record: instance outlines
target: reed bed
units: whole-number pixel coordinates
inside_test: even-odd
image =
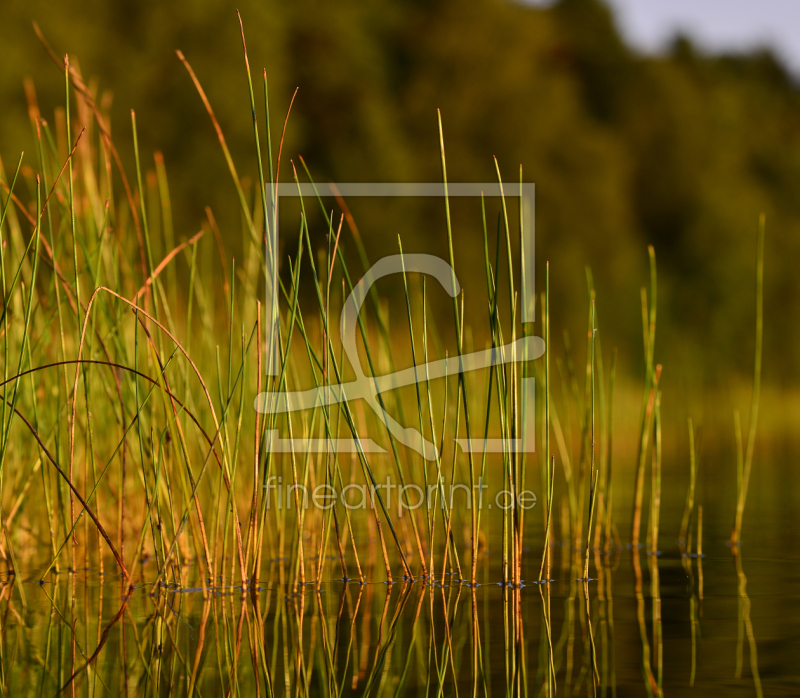
[[[303,648],[303,614],[309,612],[326,694],[340,695],[352,670],[367,694],[382,684],[384,663],[398,671],[397,696],[405,682],[412,652],[428,652],[428,682],[441,690],[460,653],[451,628],[461,593],[478,609],[477,587],[503,585],[507,681],[513,686],[527,685],[522,590],[527,556],[537,564],[546,652],[542,685],[553,696],[565,646],[570,684],[575,621],[579,617],[585,651],[581,682],[597,688],[608,675],[608,616],[592,619],[589,581],[598,581],[602,602],[611,603],[602,560],[623,546],[620,529],[631,533],[648,692],[662,693],[660,605],[653,596],[654,636],[648,637],[638,553],[649,464],[650,499],[646,546],[656,590],[660,533],[662,445],[660,364],[656,362],[656,255],[649,247],[650,288],[641,293],[645,366],[639,432],[621,437],[637,443],[632,519],[619,522],[615,419],[616,347],[604,366],[598,318],[601,305],[588,268],[586,360],[580,377],[569,336],[551,362],[550,265],[546,266],[540,330],[548,347],[542,361],[494,366],[483,376],[460,374],[436,384],[426,373],[430,361],[445,357],[446,334],[430,321],[427,287],[416,297],[403,272],[406,318],[389,322],[381,297],[371,292],[357,326],[370,373],[410,360],[418,376],[411,399],[378,393],[381,408],[399,416],[437,447],[432,461],[401,447],[382,421],[359,401],[320,405],[305,413],[261,414],[252,407],[258,394],[342,384],[348,372],[336,326],[345,299],[370,264],[354,221],[342,199],[338,216],[324,199],[302,199],[296,250],[270,250],[264,232],[278,222],[273,202],[281,173],[292,172],[290,187],[312,179],[304,161],[286,163],[282,145],[290,114],[273,143],[266,71],[257,101],[242,31],[259,185],[239,175],[214,112],[186,55],[177,53],[204,104],[226,160],[241,211],[241,228],[223,233],[209,208],[198,231],[173,221],[165,157],[139,148],[135,112],[130,112],[135,171],[125,171],[111,135],[107,102],[71,63],[42,42],[63,74],[65,102],[52,120],[41,114],[32,84],[27,87],[35,154],[22,154],[13,169],[0,168],[3,397],[0,426],[0,512],[3,555],[10,573],[50,581],[90,569],[121,576],[122,607],[108,628],[124,620],[127,600],[145,581],[164,612],[168,588],[193,588],[206,599],[222,588],[250,595],[253,605],[221,610],[232,635],[218,634],[219,678],[223,692],[235,692],[242,633],[248,634],[257,686],[273,695],[278,663],[256,628],[263,624],[261,592],[278,583],[298,615],[276,614],[271,634],[296,633],[299,655],[281,660],[287,682],[313,693]],[[483,205],[487,346],[497,348],[535,330],[519,322],[513,238],[517,235],[503,198],[494,237]],[[764,218],[758,232],[756,352],[753,395],[746,450],[735,413],[737,497],[732,542],[738,544],[754,458],[762,356]],[[493,435],[510,443],[522,436],[521,379],[538,379],[538,452],[462,453],[454,438]],[[202,651],[163,663],[156,650],[177,627],[167,612],[154,621],[144,665],[153,687],[174,685],[177,661],[182,661],[188,695],[195,692]],[[379,624],[380,639],[369,672],[353,638],[360,603],[370,606],[375,581],[389,585]],[[557,527],[565,543],[561,564],[572,586],[567,634],[554,643],[550,607]],[[702,557],[702,505],[695,516],[696,440],[689,420],[691,480],[679,537],[687,555]],[[342,437],[380,442],[386,453],[275,450],[276,439],[316,439],[329,444]],[[365,485],[366,507],[304,507],[305,492],[321,484],[338,491]],[[72,635],[70,675],[61,677],[64,688],[88,670],[95,687],[101,676],[88,669],[109,636],[98,624],[94,655]],[[473,693],[489,679],[476,609],[470,626]],[[463,296],[451,302],[457,356],[474,349],[471,319],[464,316]],[[268,318],[262,305],[265,265],[281,266],[279,315]],[[415,609],[407,658],[390,657],[397,619],[408,603]],[[347,581],[337,611],[323,608],[320,596],[307,602],[305,592],[339,579]],[[540,476],[541,529],[517,497]],[[449,263],[458,272],[449,199],[444,197]],[[406,485],[414,484],[433,496],[431,506],[413,507]],[[489,502],[504,488],[512,493],[508,507],[483,507],[485,483]],[[338,643],[328,619],[352,629],[347,646]],[[403,489],[393,502],[377,485],[389,477]],[[439,118],[441,177],[447,182],[444,128]],[[311,208],[319,208],[326,230],[310,231]],[[424,608],[430,621],[427,639],[415,631]],[[78,621],[74,597],[65,608],[70,628]],[[431,591],[411,601],[415,581]],[[211,606],[203,605],[201,634],[205,634]],[[456,484],[466,493],[457,502],[447,494]],[[11,586],[25,606],[25,585]],[[232,260],[233,235],[242,257]],[[390,603],[394,583],[404,588]]]

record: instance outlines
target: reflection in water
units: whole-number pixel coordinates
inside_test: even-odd
[[[697,614],[698,602],[695,586],[692,562],[691,543],[691,534],[690,532],[687,543],[687,548],[682,548],[682,564],[689,582],[690,593],[689,620],[691,628],[691,667],[689,685],[693,687],[695,682],[697,659],[697,636],[699,623]]]
[[[601,696],[606,697],[609,693],[609,687],[612,698],[616,698],[616,678],[614,644],[614,622],[612,576],[611,560],[607,554],[603,556],[601,565],[600,552],[595,550],[595,565],[598,576],[598,593],[601,643],[601,667],[600,676]],[[613,563],[618,563],[618,549]]]
[[[738,594],[739,598],[738,611],[738,622],[739,630],[737,644],[736,678],[740,680],[742,673],[743,647],[744,634],[746,633],[749,645],[749,652],[752,676],[757,696],[761,698],[763,694],[758,666],[756,642],[750,614],[750,600],[746,591],[747,579],[744,572],[741,559],[741,554],[737,545],[731,546],[738,582]]]
[[[374,584],[334,581],[298,586],[279,582],[294,575],[284,561],[273,561],[257,592],[230,585],[202,588],[192,567],[179,570],[181,582],[149,584],[139,579],[130,598],[124,598],[125,580],[87,571],[72,575],[54,575],[50,584],[23,584],[12,574],[3,579],[0,594],[2,688],[7,695],[61,695],[400,696],[536,696],[577,695],[610,697],[639,693],[661,697],[677,687],[704,695],[713,682],[734,680],[737,690],[763,695],[747,582],[739,546],[732,546],[733,566],[722,566],[723,558],[703,558],[702,516],[699,510],[681,557],[649,554],[639,549],[592,549],[591,582],[577,581],[583,572],[581,551],[560,547],[570,571],[552,582],[515,588],[491,583],[502,575],[486,561],[481,584],[471,588],[458,582],[424,581]],[[713,584],[716,604],[727,589],[736,591],[739,633],[729,634],[730,674],[724,677],[709,659],[723,656],[709,645],[717,631],[710,618],[701,634],[704,563],[706,585]],[[383,565],[379,552],[364,569],[368,576]],[[539,559],[523,567],[523,574],[537,575]],[[688,601],[688,616],[671,612]],[[688,586],[675,582],[682,571]],[[668,627],[662,624],[667,606]]]
[[[633,547],[632,552],[633,566],[635,577],[635,593],[637,608],[637,615],[642,651],[642,670],[645,682],[645,687],[649,696],[656,695],[658,691],[658,687],[652,671],[651,660],[651,650],[646,625],[646,607],[642,587],[642,572],[640,558],[640,551],[638,547]]]
[[[657,686],[656,691],[658,696],[663,696],[663,641],[661,611],[660,580],[657,555],[654,554],[649,557],[650,579],[652,604],[653,646],[656,669],[656,680]]]

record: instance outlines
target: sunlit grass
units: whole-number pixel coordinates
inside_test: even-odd
[[[547,644],[547,693],[555,692],[557,673],[550,606],[555,530],[559,527],[570,581],[583,583],[587,682],[601,683],[588,582],[603,570],[598,557],[622,546],[621,529],[630,534],[637,574],[638,612],[649,692],[661,692],[660,615],[651,655],[645,620],[639,553],[646,478],[650,464],[650,500],[647,537],[656,589],[662,495],[662,363],[656,363],[656,256],[650,246],[650,289],[641,289],[645,375],[637,431],[619,432],[616,346],[607,368],[603,362],[597,295],[589,269],[585,366],[565,334],[563,355],[551,357],[550,264],[541,301],[546,355],[533,365],[500,364],[479,377],[463,374],[435,383],[426,375],[429,362],[445,357],[443,334],[430,319],[426,283],[416,298],[403,271],[405,318],[389,320],[381,297],[372,292],[357,325],[370,374],[410,361],[418,377],[410,398],[377,394],[378,403],[438,447],[433,462],[401,446],[379,418],[359,402],[322,405],[302,414],[261,414],[252,407],[257,394],[343,384],[347,368],[336,329],[343,302],[370,264],[348,210],[337,217],[322,198],[301,202],[296,250],[270,250],[264,230],[278,224],[274,207],[285,129],[274,149],[269,120],[262,129],[245,50],[259,185],[249,188],[237,172],[218,122],[188,59],[179,53],[216,130],[241,208],[242,258],[234,260],[209,208],[201,230],[185,236],[173,220],[165,159],[155,152],[152,167],[138,141],[135,113],[130,114],[136,176],[126,176],[111,138],[107,115],[79,73],[64,60],[65,116],[53,129],[29,92],[36,157],[22,154],[10,179],[0,170],[5,194],[0,221],[0,281],[3,291],[3,401],[0,425],[0,506],[7,562],[12,571],[49,583],[59,571],[106,570],[109,552],[124,581],[122,598],[142,579],[156,588],[196,586],[205,599],[222,587],[258,595],[262,581],[278,581],[288,597],[335,579],[364,583],[422,581],[433,589],[453,582],[472,590],[492,582],[515,591],[514,610],[503,616],[506,647],[522,645],[523,557],[537,563]],[[518,321],[512,224],[503,198],[492,250],[485,205],[482,201],[488,344],[496,348],[534,330]],[[764,219],[758,232],[756,350],[753,394],[746,449],[736,412],[736,514],[731,541],[738,544],[753,464],[761,385]],[[496,435],[511,443],[521,436],[520,385],[531,374],[539,384],[538,453],[464,454],[455,445],[455,438]],[[679,537],[688,555],[702,556],[702,505],[694,516],[697,463],[694,427],[689,419],[690,483]],[[271,446],[279,438],[377,440],[387,453],[277,452]],[[449,596],[444,606],[444,634],[428,636],[428,681],[457,677]],[[518,494],[540,477],[541,528],[515,498],[501,511],[479,507],[477,482]],[[342,492],[347,485],[367,485],[368,507],[304,507],[300,493],[322,483]],[[636,450],[631,524],[614,509],[621,442]],[[336,665],[338,652],[357,653],[353,644],[342,650],[330,636],[319,601],[326,691],[338,695],[348,678]],[[234,651],[232,626],[215,632],[221,685],[231,691],[239,658],[242,618]],[[463,298],[453,297],[453,334],[458,357],[471,350],[473,319],[464,316]],[[279,317],[264,317],[264,266],[281,267]],[[487,685],[486,661],[475,616],[472,622],[472,685]],[[276,659],[256,641],[252,660],[271,695]],[[395,475],[404,493],[404,508],[394,507],[376,485]],[[506,656],[506,674],[520,686],[525,674],[524,649]],[[406,484],[434,492],[432,506],[412,507]],[[455,239],[445,185],[448,259],[455,276]],[[274,477],[290,489],[292,499],[277,507],[269,487]],[[380,631],[392,634],[407,597],[387,620],[388,594]],[[311,232],[307,207],[320,207],[327,230]],[[156,687],[165,668],[152,656],[143,663]],[[377,655],[364,684],[369,691],[383,680]],[[292,680],[312,685],[301,650]],[[448,498],[447,488],[466,486],[469,507]],[[444,126],[439,116],[441,175],[447,183]],[[194,692],[200,654],[192,661],[182,658]],[[401,667],[398,693],[409,667],[416,634]],[[267,80],[263,74],[265,115],[269,114]],[[293,184],[302,179],[292,160]],[[26,606],[25,586],[14,586]],[[296,630],[302,650],[302,617]],[[86,668],[93,659],[81,648]]]

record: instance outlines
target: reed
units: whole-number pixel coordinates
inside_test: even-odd
[[[595,304],[594,297],[592,297],[590,315],[590,343],[591,347],[590,358],[590,394],[591,398],[590,409],[590,438],[591,450],[590,463],[591,467],[590,474],[590,487],[586,550],[583,577],[584,581],[588,581],[589,575],[589,555],[592,537],[592,524],[596,502],[597,488],[599,473],[595,463],[595,336],[596,332],[595,321]]]
[[[549,303],[549,280],[550,268],[548,260],[546,264],[545,299],[544,306],[545,350],[545,377],[544,381],[545,405],[544,427],[545,431],[545,467],[546,519],[542,559],[539,572],[538,580],[541,584],[543,572],[547,574],[545,580],[550,580],[550,564],[551,546],[550,542],[552,513],[553,491],[555,476],[555,460],[550,451],[550,432],[551,428],[550,413],[550,326]]]
[[[211,261],[202,232],[176,243],[164,156],[154,156],[156,198],[146,197],[144,161],[138,142],[136,114],[131,114],[137,186],[116,202],[111,177],[86,169],[88,160],[80,159],[69,178],[72,154],[60,164],[41,140],[40,165],[60,171],[44,204],[9,286],[2,260],[5,299],[19,298],[38,336],[57,325],[54,361],[40,343],[33,354],[24,329],[21,337],[5,332],[6,356],[17,350],[17,375],[22,374],[25,361],[66,371],[72,356],[78,354],[71,386],[65,384],[69,463],[87,462],[85,474],[65,469],[71,487],[57,488],[44,476],[46,519],[62,523],[52,530],[50,567],[57,567],[64,543],[86,551],[88,531],[78,532],[79,511],[64,510],[63,502],[84,486],[89,500],[117,501],[118,557],[125,556],[126,529],[135,529],[134,550],[153,550],[161,580],[194,550],[200,552],[207,579],[235,578],[243,585],[258,584],[265,543],[274,554],[292,548],[302,560],[308,533],[316,540],[315,580],[321,580],[329,538],[334,537],[343,577],[347,577],[347,538],[362,580],[356,534],[370,518],[334,508],[329,516],[307,517],[301,512],[300,489],[320,472],[327,483],[345,484],[341,454],[328,453],[321,471],[310,454],[273,452],[270,445],[282,424],[290,439],[298,431],[293,419],[247,412],[244,379],[255,371],[255,388],[281,390],[309,375],[317,387],[341,382],[344,368],[333,344],[331,292],[341,280],[343,294],[352,290],[340,220],[337,232],[326,209],[328,251],[323,273],[317,267],[304,203],[297,257],[290,263],[291,285],[281,289],[289,308],[280,314],[280,355],[265,361],[261,303],[244,290],[259,288],[258,270],[265,260],[261,233],[245,236],[245,259],[238,264],[227,257],[213,213],[206,212],[226,281],[222,300],[197,281]],[[445,498],[445,484],[458,484],[459,455],[453,450],[449,479],[443,469],[444,432],[457,433],[461,414],[470,439],[470,398],[464,374],[458,376],[455,429],[448,425],[448,401],[445,395],[441,430],[436,430],[433,394],[428,376],[424,400],[419,371],[414,409],[421,434],[427,431],[442,444],[436,463],[436,497],[442,504],[443,538],[435,536],[436,508],[424,513],[425,536],[419,534],[416,514],[410,514],[415,563],[423,577],[446,560],[460,570],[459,552],[453,537],[455,512]],[[573,536],[583,528],[578,517],[583,475],[573,477],[569,418],[564,433],[551,397],[550,363],[549,264],[545,297],[545,445],[544,474],[545,541],[550,535],[556,483],[550,436],[554,431],[569,493]],[[280,162],[262,166],[261,142],[247,51],[242,37],[261,183],[253,201],[247,198],[216,118],[186,57],[179,55],[207,108],[242,205],[244,233],[269,220]],[[579,472],[588,471],[592,523],[598,492],[604,492],[604,528],[611,518],[610,456],[606,456],[604,486],[594,455],[595,426],[596,338],[591,330],[585,401],[579,399],[573,369],[569,368],[582,442]],[[53,245],[44,248],[54,274],[50,288],[71,302],[71,315],[57,302],[57,316],[35,316],[33,294],[20,292],[36,287],[44,221],[49,228],[74,230],[69,250],[74,279],[62,275]],[[500,247],[505,247],[508,266],[508,309],[513,322],[516,304],[510,225],[503,201],[494,264],[490,264],[488,235],[484,236],[492,346],[501,347],[506,336],[516,337],[517,325],[501,326]],[[519,435],[518,386],[521,375],[496,368],[489,372],[484,435],[491,433],[494,395],[500,432],[508,440]],[[414,576],[397,528],[406,525],[390,511],[376,487],[379,476],[363,451],[355,461],[377,509],[376,532],[388,527],[405,575]],[[336,438],[341,417],[355,441],[365,437],[355,415],[346,403],[333,410],[320,405],[303,421],[298,434],[306,438],[318,428],[327,440]],[[526,531],[524,512],[515,504],[504,514],[506,581],[519,584]],[[470,584],[476,583],[481,514],[476,497],[476,463],[466,456],[470,494]],[[287,475],[296,511],[275,510],[264,491],[270,477]],[[311,270],[320,324],[308,320],[299,301],[301,263]],[[64,73],[85,118],[99,119],[79,72],[65,64]],[[525,460],[509,452],[503,456],[504,482],[517,491],[525,488]],[[104,121],[92,143],[111,167],[115,149]],[[405,284],[412,365],[418,367],[411,295]],[[180,277],[180,262],[185,261],[189,292],[185,298],[163,283]],[[387,433],[400,485],[409,483],[399,448]],[[117,268],[124,258],[142,259],[141,277],[121,275]],[[377,368],[364,318],[358,320],[370,371]],[[90,406],[116,391],[116,409],[102,414]],[[461,353],[466,322],[456,301],[454,319]],[[159,219],[172,250],[152,239],[152,221]],[[10,407],[20,398],[20,385],[5,362],[5,385],[15,386]],[[20,160],[3,209],[3,224],[13,204]],[[391,329],[378,319],[387,355],[392,360]],[[11,421],[7,404],[1,464],[7,456]],[[423,343],[426,368],[431,358],[423,301]],[[455,266],[455,236],[451,225],[447,231],[451,266]],[[546,542],[540,572],[549,579],[550,553]],[[117,432],[112,448],[91,436]],[[428,491],[428,467],[413,468]],[[295,348],[298,338],[309,364],[302,368]],[[97,373],[100,357],[119,374]],[[391,579],[391,557],[382,543],[387,579]],[[81,231],[94,231],[94,251],[81,236]],[[35,403],[38,424],[52,417]],[[305,582],[306,563],[296,566],[297,582]],[[485,482],[489,458],[482,455],[480,480]],[[55,208],[48,204],[59,187],[65,191]],[[265,373],[265,363],[278,361],[278,374]],[[119,488],[112,488],[108,473],[120,472]],[[192,429],[201,432],[206,447],[198,449]],[[252,456],[243,463],[243,444],[252,443]],[[100,205],[76,207],[75,202],[96,199]],[[206,477],[212,460],[218,465],[215,478]],[[132,476],[139,482],[139,494],[130,492]],[[126,324],[124,307],[133,312],[133,324]],[[10,328],[7,301],[2,322]],[[95,197],[90,188],[99,183],[104,187]],[[443,177],[447,172],[442,144]]]
[[[617,356],[617,348],[615,347],[612,354],[609,379],[607,415],[607,433],[606,480],[606,500],[604,530],[604,551],[609,553],[611,544],[613,521],[612,517],[613,507],[613,482],[612,478],[613,450],[613,417],[614,413],[613,402],[616,374]]]
[[[688,421],[689,447],[689,464],[690,468],[688,489],[681,524],[679,535],[679,543],[683,544],[687,544],[687,535],[689,531],[690,519],[694,507],[695,487],[696,481],[697,461],[695,445],[695,432],[693,423],[691,417]]]
[[[657,286],[655,249],[650,245],[648,249],[650,260],[650,298],[649,313],[647,307],[647,293],[645,289],[641,290],[643,327],[645,354],[645,381],[642,416],[635,484],[631,540],[633,547],[638,547],[640,534],[642,505],[646,462],[648,455],[653,418],[655,397],[661,372],[661,366],[653,366],[655,341],[656,321],[656,292]]]
[[[752,468],[758,419],[761,388],[761,373],[763,346],[764,244],[766,221],[765,215],[762,213],[759,219],[756,246],[756,307],[755,350],[752,394],[746,451],[742,468],[737,467],[737,496],[735,518],[730,540],[733,545],[740,542],[742,523]],[[736,418],[738,424],[738,411]]]
[[[368,293],[356,326],[358,349],[370,375],[411,364],[414,392],[375,395],[376,403],[437,447],[430,461],[402,447],[379,415],[374,416],[358,401],[320,401],[304,413],[263,413],[251,407],[257,395],[306,389],[333,390],[351,374],[337,328],[340,311],[370,263],[352,213],[340,196],[338,217],[323,195],[299,197],[295,249],[271,249],[281,168],[293,170],[287,188],[315,182],[304,160],[281,162],[291,101],[278,147],[273,150],[266,71],[262,106],[257,101],[240,17],[258,186],[241,178],[213,109],[187,57],[178,53],[216,134],[241,213],[240,229],[205,209],[201,231],[174,220],[165,156],[156,151],[150,160],[131,111],[134,173],[125,173],[105,114],[74,62],[53,57],[65,85],[64,119],[54,135],[29,91],[37,170],[21,156],[11,178],[1,171],[0,262],[3,403],[0,409],[0,520],[10,573],[34,571],[67,632],[57,690],[91,680],[95,696],[105,679],[95,660],[114,626],[135,646],[145,691],[242,694],[306,693],[339,696],[348,690],[398,695],[418,685],[445,696],[464,679],[460,663],[468,655],[473,696],[502,672],[489,644],[488,610],[480,622],[480,585],[502,584],[504,674],[515,695],[525,695],[532,671],[525,579],[537,570],[544,628],[539,643],[543,692],[554,696],[557,681],[600,689],[614,673],[612,579],[618,539],[614,516],[620,441],[636,444],[632,527],[636,602],[647,691],[662,692],[661,615],[658,562],[662,500],[662,445],[670,436],[662,421],[661,364],[655,363],[656,257],[649,247],[650,287],[642,293],[645,370],[641,418],[635,433],[620,433],[618,351],[604,364],[598,327],[597,294],[589,268],[587,341],[557,347],[551,330],[550,263],[546,263],[541,325],[546,349],[542,360],[520,368],[516,356],[478,376],[431,377],[431,366],[446,357],[445,338],[453,337],[459,362],[479,341],[499,352],[532,329],[520,323],[513,226],[504,195],[498,205],[495,239],[490,239],[486,201],[482,199],[486,328],[465,313],[464,294],[452,299],[452,328],[437,327],[425,278],[417,294],[399,236],[405,318],[395,320],[375,287]],[[63,600],[58,579],[66,567],[72,588],[82,566],[106,574],[112,557],[122,607],[91,643],[79,634],[74,587]],[[747,447],[736,411],[737,499],[732,541],[738,544],[752,469],[761,390],[764,221],[761,217],[756,254],[756,353]],[[690,481],[680,529],[681,546],[703,555],[703,507],[695,507],[697,460],[694,424],[689,420]],[[509,446],[523,437],[522,380],[535,376],[544,404],[531,427],[543,436],[540,453],[526,455]],[[652,668],[638,549],[647,472],[650,496],[647,538],[653,584]],[[454,284],[461,236],[451,215],[442,117],[438,125],[448,259]],[[322,484],[340,492],[364,487],[364,506],[305,507],[307,491]],[[147,637],[125,631],[126,608],[145,583],[149,594]],[[476,433],[505,442],[503,453],[460,451],[454,439]],[[561,639],[550,612],[552,585],[570,575]],[[539,467],[542,517],[528,515],[517,499]],[[192,603],[201,603],[190,623],[194,651],[187,654],[175,639]],[[270,317],[262,304],[268,267],[282,302]],[[0,592],[27,605],[31,588],[5,580]],[[212,633],[215,638],[214,686],[201,680]],[[496,489],[512,493],[507,507],[490,509]],[[323,592],[343,580],[336,610]],[[601,592],[590,597],[591,551]],[[425,509],[413,505],[411,487],[422,487]],[[198,602],[177,601],[176,590],[197,592]],[[253,682],[241,678],[249,650]],[[465,503],[455,502],[452,487],[467,491]],[[557,529],[565,544],[558,567]],[[0,656],[1,684],[9,657]],[[385,479],[398,479],[391,495]]]
[[[649,530],[650,554],[655,555],[659,554],[658,544],[661,506],[661,472],[662,450],[661,395],[660,390],[656,392],[654,411],[655,436],[651,459],[651,501],[649,519]]]

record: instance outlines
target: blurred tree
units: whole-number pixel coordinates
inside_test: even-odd
[[[554,330],[567,326],[576,337],[584,332],[587,310],[584,265],[592,265],[605,344],[620,344],[625,365],[637,370],[642,352],[638,287],[647,280],[646,244],[655,244],[659,262],[659,352],[691,364],[711,378],[749,370],[752,355],[754,235],[759,211],[768,213],[766,349],[766,371],[800,369],[796,345],[800,296],[793,262],[800,250],[800,201],[794,191],[800,179],[800,91],[772,54],[707,57],[681,36],[664,56],[640,57],[623,43],[610,10],[601,0],[561,0],[547,10],[505,0],[433,1],[344,0],[335,4],[313,0],[241,0],[262,128],[261,67],[269,72],[273,142],[277,144],[292,91],[300,87],[287,133],[280,179],[291,181],[291,161],[302,153],[317,178],[345,181],[434,181],[440,178],[436,108],[442,111],[450,177],[453,181],[493,181],[495,155],[506,183],[517,181],[521,163],[525,180],[537,182],[537,265],[551,259]],[[174,198],[176,234],[194,233],[211,204],[232,252],[241,244],[240,219],[233,187],[209,119],[174,50],[181,48],[207,91],[241,174],[254,178],[256,171],[239,29],[233,8],[212,0],[101,3],[94,0],[56,4],[35,0],[5,0],[0,28],[0,154],[10,163],[21,149],[34,153],[21,78],[32,75],[45,119],[63,102],[63,79],[29,28],[35,18],[58,54],[68,51],[86,76],[97,76],[100,90],[113,89],[112,130],[126,166],[132,170],[129,109],[136,108],[146,167],[152,167],[152,150],[163,150]],[[408,249],[444,251],[444,220],[441,202],[359,202],[357,216],[372,255],[394,250],[398,231]],[[459,274],[483,279],[480,209],[454,208]],[[471,310],[483,316],[482,288],[466,297]],[[489,206],[489,227],[494,240],[496,204]]]

